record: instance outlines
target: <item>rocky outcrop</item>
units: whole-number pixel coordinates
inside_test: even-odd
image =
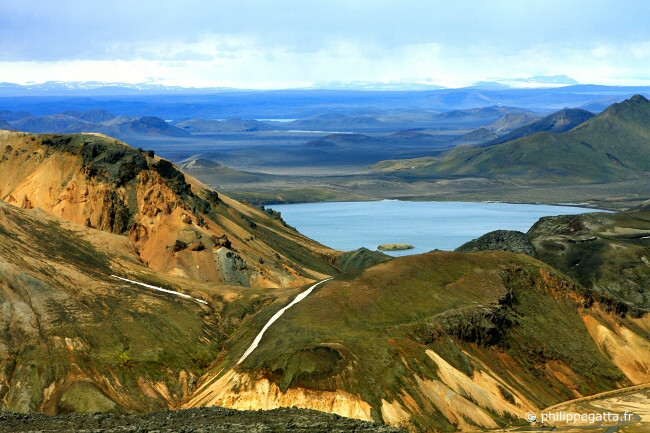
[[[465,252],[496,250],[527,254],[533,257],[535,256],[535,251],[526,234],[518,231],[506,230],[498,230],[487,233],[478,238],[468,242],[457,248],[456,251]]]

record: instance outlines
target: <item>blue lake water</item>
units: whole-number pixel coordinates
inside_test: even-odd
[[[389,253],[393,255],[418,254],[436,249],[451,250],[492,230],[505,229],[525,232],[542,216],[593,212],[597,210],[576,207],[548,205],[493,203],[447,202],[415,202],[392,200],[369,202],[345,202],[272,205],[268,207],[281,212],[284,220],[303,234],[325,245],[340,250],[352,250],[362,247],[374,250],[381,244],[402,243],[413,245],[414,249]]]

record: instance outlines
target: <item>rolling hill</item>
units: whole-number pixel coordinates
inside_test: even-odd
[[[650,230],[648,206],[639,206],[627,211],[615,213],[593,213],[542,218],[525,233],[503,231],[491,232],[458,248],[457,251],[466,252],[488,250],[505,250],[515,252],[524,252],[541,260],[559,270],[593,292],[594,296],[611,298],[607,307],[623,314],[637,314],[650,311],[650,293],[647,277],[650,272]]]
[[[506,134],[514,130],[539,120],[541,116],[529,112],[524,111],[520,112],[516,112],[508,113],[503,116],[489,125],[486,127],[496,133],[501,135]]]
[[[411,431],[447,431],[495,428],[523,423],[524,414],[571,398],[649,381],[650,316],[627,316],[611,307],[612,297],[594,297],[592,292],[546,264],[525,255],[499,251],[472,253],[435,252],[398,258],[327,281],[301,303],[289,310],[268,329],[261,344],[242,364],[235,364],[271,311],[248,323],[232,337],[222,363],[199,380],[197,390],[183,402],[183,407],[218,405],[242,409],[268,409],[288,405],[329,411],[347,416],[406,427]]]
[[[89,131],[97,127],[95,124],[79,119],[80,118],[62,114],[38,117],[26,117],[16,121],[10,122],[15,130],[37,133],[47,133],[51,132],[70,133]]]
[[[87,111],[81,112],[73,110],[65,111],[60,114],[78,118],[85,121],[95,123],[100,123],[108,121],[113,119],[117,116],[105,110],[96,108]]]
[[[175,126],[192,134],[212,134],[225,133],[242,132],[269,131],[275,128],[263,122],[255,120],[246,120],[234,118],[225,120],[201,119],[189,119],[175,124]]]
[[[126,138],[134,136],[189,137],[189,133],[182,129],[174,126],[157,117],[149,116],[142,117],[132,116],[116,116],[104,109],[94,109],[82,112],[70,110],[56,114],[40,116],[25,115],[7,112],[7,122],[16,130],[34,133],[55,133],[64,134],[84,132],[96,132],[120,138]]]
[[[510,141],[540,132],[551,132],[556,134],[565,132],[594,117],[593,113],[580,109],[563,109],[538,120],[522,126],[500,137],[482,144],[485,147]]]
[[[650,170],[650,103],[644,96],[637,95],[629,99],[611,106],[602,113],[566,132],[559,134],[548,132],[534,134],[515,140],[485,148],[455,149],[439,158],[432,158],[382,162],[375,167],[386,175],[410,179],[476,177],[495,179],[515,179],[537,183],[604,182],[635,178],[647,175]]]
[[[157,117],[146,116],[116,124],[113,122],[109,125],[103,125],[94,132],[99,132],[111,136],[126,137],[135,135],[156,136],[181,137],[187,137],[191,136],[188,132],[176,127]],[[113,121],[116,119],[108,119]]]
[[[384,126],[381,121],[371,115],[360,115],[356,116],[352,115],[347,115],[335,112],[330,112],[316,115],[286,123],[284,127],[288,129],[297,130],[313,130],[330,131],[334,132],[339,131],[364,131],[372,129],[380,128]]]

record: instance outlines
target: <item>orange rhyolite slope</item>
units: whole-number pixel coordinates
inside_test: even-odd
[[[139,259],[153,269],[171,275],[206,281],[257,287],[279,287],[300,285],[336,272],[331,263],[337,253],[305,237],[259,210],[230,199],[209,189],[196,180],[179,172],[172,164],[155,156],[150,152],[134,149],[119,141],[99,134],[45,135],[0,131],[0,198],[12,204],[28,209],[37,207],[75,223],[128,236]]]

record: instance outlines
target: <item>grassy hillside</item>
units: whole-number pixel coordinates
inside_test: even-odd
[[[385,174],[408,179],[436,178],[483,177],[495,179],[515,179],[540,183],[591,182],[613,181],[634,178],[647,175],[650,170],[650,101],[638,95],[630,99],[612,106],[599,115],[571,130],[562,134],[538,133],[516,140],[481,149],[468,149],[460,153],[452,152],[439,158],[386,162],[377,165],[377,169]]]
[[[650,312],[650,282],[648,278],[650,274],[650,212],[642,206],[633,210],[616,213],[595,213],[576,215],[545,217],[534,224],[526,234],[509,231],[495,231],[482,236],[459,247],[457,251],[505,250],[517,252],[524,252],[541,260],[570,276],[591,291],[591,296],[604,302],[608,310],[635,316]]]
[[[629,314],[639,314],[638,307],[643,311],[650,311],[650,281],[648,277],[650,273],[650,211],[635,211],[612,214],[599,214],[564,217],[543,218],[532,227],[527,234],[539,258],[571,276],[582,284],[598,293],[620,301],[612,303],[610,307]]]
[[[188,401],[188,405],[223,404],[239,408],[268,408],[282,404],[283,396],[301,396],[290,401],[302,408],[329,405],[335,412],[407,426],[419,431],[436,429],[447,431],[473,426],[491,428],[519,422],[525,412],[554,403],[648,379],[643,367],[629,368],[626,362],[603,350],[588,326],[615,334],[629,328],[639,339],[634,349],[641,351],[635,360],[647,367],[648,319],[627,319],[604,311],[600,303],[592,301],[585,289],[547,265],[524,255],[497,252],[467,254],[438,252],[396,259],[331,280],[290,310],[269,328],[260,345],[240,366],[228,372],[225,368],[236,360],[254,337],[264,320],[248,323],[229,344],[228,357],[214,372],[206,374],[198,391]],[[345,404],[329,399],[335,392]]]

